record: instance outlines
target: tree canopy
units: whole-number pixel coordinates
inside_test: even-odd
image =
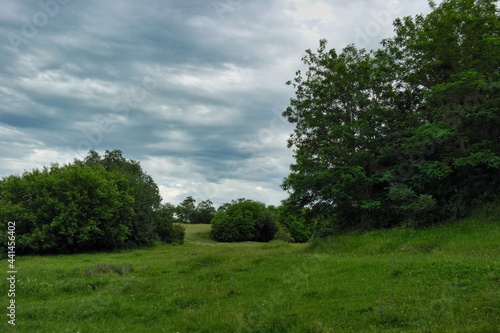
[[[104,158],[93,150],[82,162],[76,159],[74,163],[61,166],[56,164],[19,175],[13,175],[3,178],[0,182],[0,221],[16,221],[16,250],[21,254],[69,253],[115,249],[150,245],[157,240],[168,242],[182,242],[184,233],[159,209],[161,198],[158,192],[158,187],[150,176],[143,172],[138,162],[125,159],[120,151],[106,151]],[[1,237],[0,247],[5,248],[7,238]]]
[[[188,196],[177,206],[173,209],[177,217],[177,222],[183,223],[198,224],[210,224],[211,220],[215,214],[216,210],[213,206],[212,201],[208,200],[202,201],[196,205],[196,200],[192,196]]]
[[[101,157],[96,151],[91,150],[86,158],[82,161],[75,160],[75,163],[86,166],[95,167],[101,167],[108,172],[116,172],[124,176],[131,194],[134,198],[132,206],[133,212],[133,216],[129,241],[134,245],[149,245],[153,243],[156,238],[156,226],[155,222],[156,216],[155,212],[160,208],[161,198],[158,187],[150,175],[146,174],[142,169],[138,161],[124,159],[121,150],[106,151],[104,156]]]
[[[226,205],[216,213],[212,220],[211,238],[221,242],[233,242],[250,241],[267,242],[273,239],[278,229],[278,227],[270,210],[262,203],[245,199],[238,200]]]
[[[302,60],[308,68],[307,74],[297,70],[295,78],[287,83],[295,88],[295,95],[282,115],[297,126],[287,142],[294,150],[295,163],[291,165],[291,172],[281,186],[291,194],[288,201],[300,207],[309,207],[318,216],[326,216],[336,227],[388,227],[398,225],[421,225],[466,214],[473,205],[498,197],[500,185],[500,29],[496,0],[445,0],[438,6],[431,2],[432,12],[426,16],[405,17],[394,21],[395,36],[382,41],[380,50],[367,51],[350,44],[339,53],[333,49],[328,50],[326,40],[321,40],[317,52],[308,50]]]

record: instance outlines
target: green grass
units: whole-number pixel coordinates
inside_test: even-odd
[[[491,205],[487,210],[478,211],[470,218],[458,222],[420,230],[401,229],[342,235],[306,244],[290,244],[279,241],[263,244],[250,242],[226,244],[213,243],[209,237],[210,225],[187,225],[185,244],[111,253],[53,256],[31,256],[17,258],[16,313],[15,331],[7,322],[7,287],[5,281],[1,285],[3,315],[0,332],[231,332],[497,332],[500,325],[500,207]],[[3,266],[7,272],[7,263],[4,259]]]

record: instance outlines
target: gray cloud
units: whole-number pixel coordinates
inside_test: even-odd
[[[328,38],[329,46],[339,49],[352,42],[361,43],[363,47],[374,48],[383,37],[390,36],[392,28],[389,22],[399,16],[429,11],[425,0],[409,3],[380,1],[309,1],[297,0],[275,1],[220,0],[208,1],[106,1],[35,0],[22,2],[0,1],[0,101],[0,177],[56,162],[65,163],[84,156],[91,147],[102,153],[105,149],[121,149],[127,158],[139,160],[144,168],[158,183],[165,201],[176,203],[189,195],[201,200],[210,199],[218,205],[243,196],[276,205],[287,196],[279,187],[293,160],[291,151],[286,148],[286,139],[293,129],[280,115],[294,91],[284,84],[303,65],[299,62],[306,48],[316,49],[319,38]]]

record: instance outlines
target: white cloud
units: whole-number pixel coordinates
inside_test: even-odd
[[[301,23],[304,21],[318,21],[323,24],[332,22],[336,20],[336,16],[334,12],[332,7],[328,4],[324,2],[320,1],[300,0],[291,0],[287,2],[289,8],[284,11],[285,15]]]

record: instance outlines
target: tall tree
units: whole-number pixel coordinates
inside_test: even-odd
[[[91,166],[101,165],[107,172],[117,172],[123,175],[127,180],[131,190],[134,201],[132,206],[134,213],[132,228],[130,239],[131,244],[140,245],[151,245],[156,239],[156,217],[155,212],[160,208],[161,200],[158,187],[150,175],[146,174],[142,169],[138,161],[124,159],[121,150],[106,151],[102,158],[96,151],[91,150],[86,158],[82,161],[74,161],[78,163]]]
[[[205,200],[197,204],[192,223],[206,224],[210,224],[210,223],[212,219],[215,214],[216,210],[213,206],[213,202],[209,200]]]
[[[209,224],[214,215],[216,211],[214,207],[213,208],[213,203],[209,200],[202,201],[196,205],[196,200],[192,196],[188,196],[176,207],[175,211],[178,218],[180,222],[186,223],[199,224]]]
[[[176,208],[177,217],[179,218],[180,222],[187,223],[193,223],[192,221],[194,217],[196,208],[196,200],[191,196],[187,196]]]
[[[418,16],[413,19],[408,17],[395,22],[397,36],[384,42],[389,54],[403,65],[401,80],[410,86],[422,96],[419,113],[422,121],[402,148],[407,164],[415,176],[405,184],[416,191],[424,192],[436,199],[438,216],[460,216],[465,214],[473,204],[489,200],[498,195],[500,162],[500,23],[496,1],[486,0],[455,0],[443,2],[438,6],[430,2],[433,11],[426,17]],[[419,151],[416,159],[410,157]]]
[[[282,186],[290,193],[290,201],[300,206],[309,206],[316,214],[333,217],[337,226],[383,227],[403,223],[427,223],[437,219],[465,213],[464,200],[480,197],[483,201],[498,194],[500,174],[499,127],[499,23],[495,0],[445,0],[438,6],[430,3],[434,10],[427,16],[406,17],[395,21],[396,36],[383,41],[381,50],[367,52],[350,44],[339,53],[326,49],[326,40],[321,40],[317,53],[307,50],[302,62],[309,67],[305,75],[298,71],[294,80],[287,83],[295,88],[295,96],[283,114],[296,127],[288,142],[289,147],[293,147],[296,160]]]

